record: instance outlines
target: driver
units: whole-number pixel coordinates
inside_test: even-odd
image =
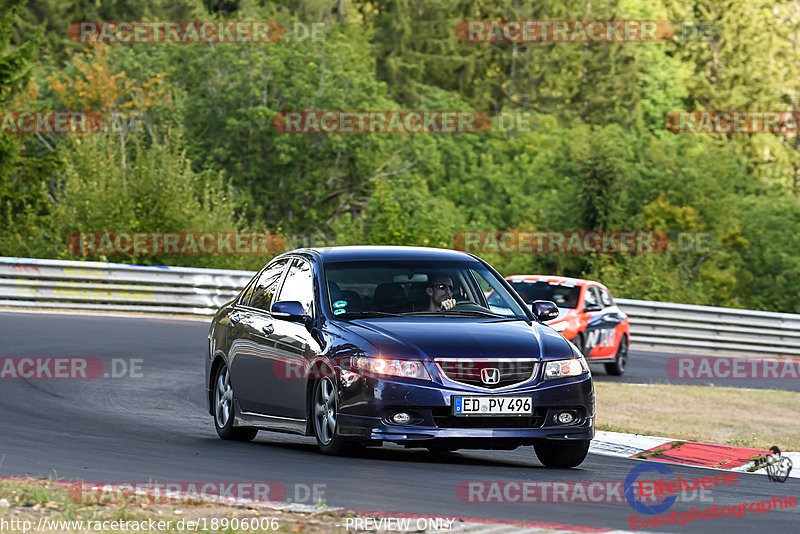
[[[427,311],[433,312],[450,310],[456,305],[456,301],[453,297],[453,282],[448,276],[442,275],[438,275],[429,279],[429,283],[425,291],[429,297],[429,306]]]

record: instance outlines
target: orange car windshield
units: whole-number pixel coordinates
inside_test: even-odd
[[[510,284],[516,290],[526,303],[531,303],[536,300],[546,300],[553,301],[559,308],[576,308],[578,303],[580,292],[580,287],[572,284],[566,284],[534,281],[515,281]]]

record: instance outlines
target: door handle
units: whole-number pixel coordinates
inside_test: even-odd
[[[274,332],[274,328],[272,324],[269,324],[262,327],[262,331],[268,336],[272,334]]]

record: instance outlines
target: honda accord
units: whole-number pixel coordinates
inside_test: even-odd
[[[207,408],[220,438],[249,441],[261,430],[288,432],[314,437],[322,453],[351,454],[366,446],[378,446],[386,442],[439,451],[462,449],[512,449],[532,445],[540,462],[549,467],[576,467],[585,459],[594,431],[594,392],[591,375],[583,355],[573,344],[541,322],[555,318],[559,312],[553,301],[536,301],[529,307],[500,274],[478,257],[463,252],[431,248],[362,246],[300,249],[278,255],[256,275],[234,300],[218,309],[210,327],[205,365]]]

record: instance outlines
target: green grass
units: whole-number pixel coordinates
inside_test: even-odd
[[[69,495],[69,487],[53,479],[45,480],[40,479],[12,480],[0,479],[0,500],[7,500],[10,507],[0,506],[0,516],[7,521],[14,519],[33,522],[36,526],[44,514],[50,521],[93,521],[118,520],[125,521],[170,520],[173,527],[166,532],[183,532],[177,529],[177,524],[180,519],[193,520],[205,518],[209,521],[214,518],[245,519],[260,517],[274,517],[278,519],[279,530],[234,530],[230,528],[216,531],[232,534],[243,532],[254,534],[262,532],[301,532],[311,534],[337,532],[342,529],[334,526],[342,521],[341,517],[330,514],[309,514],[282,512],[263,508],[209,504],[83,504],[73,502]],[[66,534],[85,534],[85,531],[71,530],[60,530]],[[112,529],[99,532],[117,532]]]
[[[764,449],[777,445],[781,450],[800,451],[800,393],[774,390],[753,390],[716,387],[673,385],[663,384],[644,386],[605,382],[595,382],[596,395],[597,429],[602,430],[660,436],[682,440],[714,443]]]

